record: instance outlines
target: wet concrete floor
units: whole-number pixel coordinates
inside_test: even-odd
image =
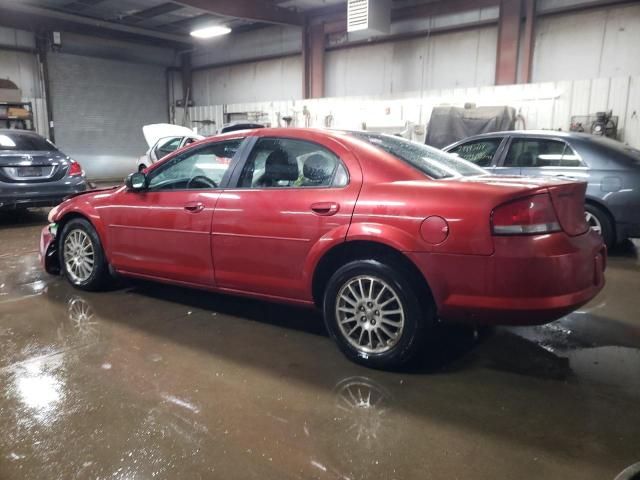
[[[640,264],[633,243],[618,249],[610,259],[606,288],[591,304],[553,324],[532,328],[497,328],[475,336],[465,328],[442,328],[439,337],[426,346],[424,358],[402,373],[371,371],[348,362],[327,337],[318,314],[305,310],[148,283],[128,283],[108,293],[83,293],[40,270],[36,249],[39,231],[46,220],[46,211],[35,211],[24,216],[0,215],[0,479],[166,478],[311,479],[610,479],[640,458]]]

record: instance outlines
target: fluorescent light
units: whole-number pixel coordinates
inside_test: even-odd
[[[230,33],[231,29],[225,26],[219,25],[215,25],[194,30],[190,32],[191,36],[199,38],[211,38],[217,36],[225,35]]]

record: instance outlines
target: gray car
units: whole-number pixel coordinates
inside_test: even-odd
[[[614,140],[588,134],[553,131],[532,131],[497,132],[470,137],[444,148],[448,152],[453,153],[486,169],[492,173],[500,175],[563,176],[587,182],[585,216],[592,228],[600,233],[609,247],[630,237],[640,237],[640,150],[634,149]]]
[[[66,196],[87,190],[88,184],[81,166],[62,152],[52,143],[35,133],[29,131],[0,129],[0,210],[32,207],[53,206],[61,202]]]

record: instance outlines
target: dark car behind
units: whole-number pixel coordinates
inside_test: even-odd
[[[470,137],[444,148],[448,152],[453,153],[486,169],[491,173],[500,175],[561,176],[587,182],[585,216],[591,227],[602,235],[608,248],[630,237],[640,237],[640,151],[615,140],[587,134],[555,131],[532,131],[508,131],[483,134]]]
[[[0,129],[0,210],[8,209],[49,206],[57,205],[68,195],[87,190],[88,184],[81,166],[62,152],[52,143],[35,133],[29,131]]]

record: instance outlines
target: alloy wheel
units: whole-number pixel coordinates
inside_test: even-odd
[[[95,260],[95,253],[93,244],[90,238],[86,232],[80,229],[74,229],[69,232],[64,241],[63,252],[63,256],[67,272],[74,283],[82,283],[87,281],[93,272]]]
[[[366,275],[351,278],[340,289],[337,296],[335,309],[340,331],[346,340],[359,351],[368,354],[386,352],[396,345],[400,339],[404,328],[405,315],[403,306],[395,289],[378,277]]]
[[[585,211],[585,219],[590,228],[594,231],[601,235],[602,235],[602,226],[600,221],[596,216],[591,213],[587,211]]]

